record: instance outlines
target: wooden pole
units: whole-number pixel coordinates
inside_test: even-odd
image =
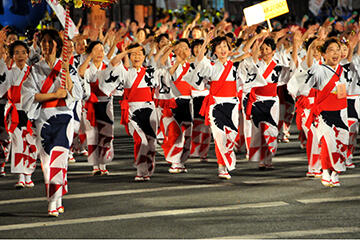
[[[68,34],[70,22],[70,8],[69,4],[67,4],[65,14],[66,14],[65,21],[65,26],[63,39],[64,43],[63,52],[62,61],[65,62],[67,61],[71,53],[70,52],[71,50],[69,44],[69,34]],[[65,88],[66,73],[62,68],[61,75],[61,87],[64,88]]]
[[[272,32],[272,28],[270,20],[271,19],[267,19],[268,29],[269,27],[270,32]]]

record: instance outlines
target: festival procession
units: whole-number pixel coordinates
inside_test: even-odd
[[[34,8],[48,8],[46,15],[47,21],[43,20],[25,31],[1,19],[0,46],[0,180],[13,179],[7,184],[18,192],[35,187],[32,177],[35,170],[41,168],[44,180],[35,184],[44,185],[48,208],[43,210],[50,217],[58,217],[66,211],[62,200],[72,186],[67,177],[70,164],[78,164],[81,155],[93,180],[112,175],[111,167],[116,155],[114,143],[117,137],[113,132],[118,120],[132,144],[132,182],[150,182],[157,177],[157,161],[154,157],[159,154],[167,161],[167,179],[192,172],[189,158],[207,164],[209,151],[214,151],[217,164],[211,173],[213,177],[231,183],[238,160],[256,163],[256,171],[274,173],[278,166],[272,161],[277,154],[279,144],[289,144],[296,131],[297,149],[306,153],[307,160],[300,173],[303,177],[319,179],[312,182],[313,186],[320,185],[324,188],[341,188],[345,185],[339,180],[358,165],[354,156],[357,145],[360,113],[360,20],[358,11],[337,7],[341,12],[324,10],[324,6],[313,6],[313,14],[291,17],[285,0],[268,0],[242,9],[244,14],[238,22],[228,11],[205,11],[196,8],[157,12],[153,16],[141,14],[142,21],[130,18],[119,21],[110,18],[104,13],[117,2],[109,0],[32,0],[27,9],[27,1],[14,1],[9,11],[20,16]],[[88,11],[87,24],[86,18],[72,19],[74,12]]]

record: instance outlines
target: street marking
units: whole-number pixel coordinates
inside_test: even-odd
[[[307,161],[306,156],[304,153],[304,157],[275,157],[273,158],[273,162],[305,162]],[[237,157],[237,163],[244,163],[248,162],[250,164],[258,164],[255,162],[250,162],[245,159],[245,154],[243,158],[241,158]],[[191,158],[186,161],[186,163],[200,163],[200,158]],[[207,158],[208,162],[212,163],[213,162],[217,162],[217,159],[215,158]],[[159,163],[167,163],[166,160],[160,160],[156,162]],[[206,164],[205,162],[204,164]]]
[[[67,225],[88,223],[97,222],[113,221],[135,219],[141,219],[155,217],[171,216],[193,214],[228,211],[253,208],[260,208],[275,207],[286,206],[290,204],[280,201],[275,202],[261,203],[242,204],[225,206],[215,207],[194,208],[184,209],[178,209],[159,211],[137,213],[127,214],[123,214],[111,216],[94,217],[86,218],[71,219],[67,220],[51,221],[32,223],[24,224],[17,224],[0,226],[0,231],[6,231],[11,230],[33,228],[54,226]]]
[[[225,183],[223,184],[210,184],[198,185],[180,186],[164,187],[144,189],[136,189],[124,190],[112,191],[98,192],[78,194],[72,194],[66,195],[62,198],[65,199],[77,199],[86,198],[99,197],[110,196],[121,195],[132,194],[145,193],[161,191],[185,190],[190,189],[197,189],[208,188],[223,187],[227,185],[232,185],[230,184]],[[37,198],[29,198],[4,200],[0,201],[0,205],[11,204],[25,203],[39,201],[43,201],[47,199],[44,197],[39,197]]]
[[[308,161],[306,156],[304,153],[303,156],[291,157],[285,157],[287,156],[281,157],[275,157],[273,158],[273,162],[302,162],[306,161],[306,162]]]
[[[298,181],[305,180],[321,180],[321,178],[309,178],[304,176],[304,177],[293,178],[291,177],[285,178],[281,178],[275,177],[259,179],[242,181],[243,183],[248,184],[260,184],[265,183],[284,182]],[[360,178],[360,174],[349,174],[347,175],[340,175],[340,179],[356,178]]]
[[[325,227],[327,228],[319,229],[311,229],[294,231],[278,232],[269,233],[261,234],[248,235],[236,236],[221,237],[215,238],[207,238],[210,239],[255,239],[276,238],[290,238],[308,236],[324,235],[335,234],[340,234],[351,233],[360,232],[360,227],[337,227],[331,228]]]
[[[89,167],[89,172],[93,171],[92,170],[92,165],[86,161],[77,161],[73,163],[69,163],[69,168],[73,167],[71,166],[76,166],[76,167],[80,166],[84,166]],[[121,161],[113,161],[105,165],[109,166],[124,165],[128,165],[128,164]]]
[[[242,181],[243,183],[248,184],[262,184],[278,182],[286,182],[295,181],[306,180],[310,178],[302,177],[298,177],[300,178],[271,178],[256,180]]]
[[[353,178],[360,177],[360,174],[346,174],[345,172],[345,175],[340,175],[340,177],[339,175],[340,179]]]
[[[241,183],[248,184],[262,184],[278,182],[300,181],[303,180],[320,180],[320,178],[312,178],[302,177],[294,178],[288,177],[290,178],[286,178],[268,177],[270,178],[265,178],[250,180],[241,181]],[[68,177],[69,179],[73,179],[85,177],[93,177],[90,171],[69,171],[68,173]],[[132,172],[116,171],[111,171],[109,176],[130,176],[134,174]],[[360,174],[346,174],[344,175],[340,175],[340,179],[360,178]],[[14,179],[10,180],[0,181],[0,185],[15,184],[16,180]],[[202,176],[206,178],[207,174],[197,174],[197,176]],[[15,175],[13,174],[9,174],[9,176]],[[241,177],[241,174],[237,177]],[[2,204],[0,200],[0,205]]]
[[[92,176],[91,171],[68,171],[67,174],[71,176],[72,175],[78,175],[94,177],[96,178],[100,176]],[[112,176],[129,175],[134,175],[134,174],[133,170],[132,172],[120,171],[122,172],[118,171],[110,171],[110,175],[108,176]]]
[[[336,202],[349,201],[360,200],[360,196],[349,196],[345,197],[331,198],[326,198],[310,199],[306,199],[296,200],[299,202],[305,204],[323,203],[326,202]]]

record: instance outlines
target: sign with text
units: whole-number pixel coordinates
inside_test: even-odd
[[[244,9],[244,13],[246,20],[248,26],[254,25],[276,17],[284,14],[289,12],[289,9],[286,0],[268,0],[252,6]]]

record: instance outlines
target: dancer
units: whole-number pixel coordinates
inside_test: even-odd
[[[207,162],[207,155],[210,147],[211,137],[211,131],[209,126],[205,124],[205,117],[200,115],[200,110],[202,105],[205,98],[209,93],[209,89],[198,90],[192,87],[191,94],[193,101],[193,115],[194,113],[193,127],[191,135],[191,146],[190,157],[199,157],[201,162]],[[205,40],[198,39],[193,41],[191,45],[191,49],[193,57],[197,57],[200,51],[201,47]],[[193,70],[195,68],[195,64],[191,62],[190,66]],[[193,80],[196,82],[200,80],[200,78]]]
[[[8,101],[5,110],[5,127],[9,134],[12,143],[11,148],[11,172],[17,174],[18,174],[18,182],[14,185],[18,189],[26,187],[30,188],[35,186],[31,178],[36,166],[37,151],[36,144],[36,138],[32,131],[29,121],[26,114],[22,109],[20,102],[21,96],[21,88],[24,81],[26,80],[30,73],[30,67],[26,63],[29,53],[29,49],[25,42],[17,40],[10,45],[9,54],[15,64],[6,73],[6,80],[0,84],[0,96],[7,92]]]
[[[231,179],[231,175],[227,172],[235,169],[236,161],[236,157],[233,150],[238,132],[239,108],[238,92],[240,87],[244,85],[240,78],[240,72],[239,63],[234,63],[228,59],[230,52],[230,48],[225,37],[218,37],[212,40],[211,46],[212,52],[217,58],[215,62],[211,63],[204,55],[208,44],[212,36],[213,32],[209,32],[197,58],[198,63],[196,67],[189,76],[185,78],[192,86],[200,90],[204,89],[206,82],[210,85],[210,93],[205,99],[200,112],[205,118],[205,123],[210,126],[215,143],[215,150],[218,162],[218,177],[224,179]],[[260,82],[250,83],[249,87],[256,86]],[[194,82],[196,74],[201,81]]]
[[[99,87],[107,96],[111,96],[115,91],[123,92],[123,99],[121,102],[121,123],[125,126],[127,133],[133,137],[134,141],[134,166],[138,169],[134,181],[149,181],[155,169],[155,163],[156,131],[158,127],[159,118],[156,113],[155,106],[153,99],[153,94],[156,93],[158,102],[163,101],[163,103],[169,100],[171,102],[172,95],[170,89],[175,87],[170,84],[171,76],[167,70],[163,68],[144,67],[145,51],[143,47],[137,43],[129,46],[127,50],[119,54],[111,60],[111,66],[104,71],[98,74],[99,78]],[[132,65],[128,70],[121,61],[128,54]],[[166,96],[170,96],[171,98],[166,101]],[[165,108],[164,104],[159,103]]]
[[[61,55],[63,43],[57,30],[43,30],[39,39],[42,53],[44,59],[32,67],[29,77],[24,82],[21,91],[21,100],[22,106],[29,119],[34,121],[36,129],[37,139],[37,146],[39,149],[39,157],[42,163],[48,203],[48,215],[57,217],[59,214],[64,212],[64,208],[62,204],[62,196],[68,192],[67,183],[67,171],[69,152],[73,137],[73,118],[74,100],[79,100],[81,95],[82,90],[77,75],[77,71],[69,66],[68,62],[62,62],[59,58]],[[66,76],[65,84],[61,84],[60,72],[63,68]]]
[[[85,130],[88,149],[88,162],[92,164],[93,168],[92,173],[93,176],[102,175],[109,175],[109,172],[106,168],[106,164],[110,163],[114,156],[113,142],[114,134],[114,124],[113,101],[113,96],[107,97],[99,88],[99,81],[97,78],[97,72],[104,70],[107,66],[104,62],[104,49],[103,44],[99,41],[95,41],[90,43],[87,49],[88,56],[79,69],[79,74],[82,79],[85,90],[85,96],[86,102],[85,104],[86,114]]]
[[[309,72],[312,76],[307,83],[308,88],[307,91],[310,91],[311,87],[316,85],[316,87],[319,91],[315,100],[314,104],[311,108],[310,115],[306,123],[306,127],[310,128],[311,124],[317,125],[318,132],[320,140],[321,148],[320,156],[323,172],[321,181],[324,186],[331,187],[340,186],[339,173],[346,171],[345,161],[347,156],[347,147],[349,140],[348,113],[347,112],[347,95],[359,94],[360,90],[357,84],[358,77],[347,84],[345,83],[351,79],[346,79],[343,66],[339,64],[341,59],[340,43],[335,39],[331,38],[326,40],[321,49],[325,62],[320,65],[313,62],[313,50],[307,56],[307,65],[309,68]]]
[[[320,156],[320,151],[319,146],[320,140],[318,137],[318,133],[317,128],[312,124],[309,129],[305,125],[310,113],[310,108],[313,106],[318,90],[312,87],[308,94],[304,89],[308,89],[306,85],[311,76],[307,73],[306,58],[298,67],[294,75],[287,84],[288,91],[296,100],[296,121],[297,127],[300,131],[299,136],[300,143],[306,150],[308,161],[308,168],[306,176],[309,177],[321,178],[322,174]],[[305,48],[308,53],[308,55],[311,50],[316,64],[321,64],[323,61],[321,55],[320,49],[324,41],[315,37],[314,37],[305,42]]]
[[[166,161],[170,163],[169,173],[177,174],[178,173],[186,173],[187,171],[185,163],[190,154],[191,138],[193,115],[191,93],[191,86],[182,78],[189,72],[190,64],[187,60],[190,56],[190,46],[187,39],[179,39],[174,46],[174,52],[176,56],[175,64],[169,70],[172,75],[175,86],[180,92],[182,95],[176,98],[176,107],[172,109],[171,114],[163,115],[162,122],[164,126],[165,136],[162,146]]]
[[[259,170],[273,170],[272,158],[275,154],[277,149],[278,125],[279,117],[279,99],[277,95],[277,84],[285,80],[281,78],[282,69],[291,67],[287,57],[284,53],[276,52],[276,46],[274,40],[268,37],[265,31],[259,37],[253,48],[252,61],[248,62],[250,66],[246,69],[247,75],[247,81],[267,81],[266,86],[253,88],[247,100],[246,109],[246,118],[252,120],[250,148],[249,151],[249,160],[258,162]],[[292,55],[293,62],[297,62],[297,50],[299,42],[299,32],[294,39],[294,45]],[[259,52],[258,43],[260,47]]]

